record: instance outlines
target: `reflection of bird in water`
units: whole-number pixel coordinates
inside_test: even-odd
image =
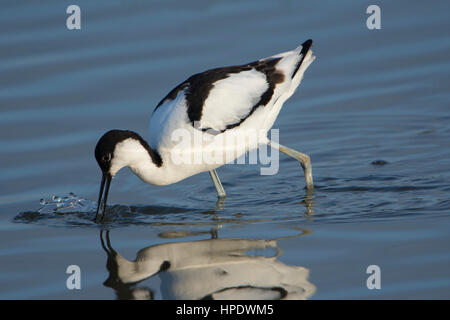
[[[108,254],[107,268],[110,274],[104,285],[114,288],[119,299],[147,298],[152,300],[155,294],[149,289],[136,287],[136,284],[157,274],[162,282],[160,292],[163,299],[306,299],[315,293],[315,286],[308,281],[309,270],[303,267],[286,265],[276,259],[281,255],[281,250],[277,246],[276,240],[213,239],[187,242],[179,242],[150,246],[139,251],[135,261],[130,261],[124,258],[111,247],[109,236],[109,231],[106,231],[106,245],[101,231],[101,239],[103,248]],[[273,251],[272,256],[248,254],[253,250]]]

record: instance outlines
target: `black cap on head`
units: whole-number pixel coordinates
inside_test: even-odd
[[[114,150],[116,145],[121,142],[129,138],[135,138],[139,135],[134,132],[126,130],[110,130],[101,137],[98,142],[95,149],[95,157],[103,173],[108,173],[111,165],[111,161],[113,157]]]
[[[103,173],[109,173],[111,165],[111,161],[114,155],[114,151],[117,144],[129,138],[135,139],[140,142],[143,147],[147,150],[152,160],[157,166],[161,166],[162,161],[159,155],[150,148],[148,144],[140,135],[135,132],[127,130],[118,130],[114,129],[107,132],[100,138],[96,146],[95,151],[95,157]]]

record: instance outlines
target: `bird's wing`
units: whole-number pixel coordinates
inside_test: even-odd
[[[283,53],[243,65],[212,69],[192,76],[171,91],[156,107],[154,113],[164,114],[163,109],[169,110],[174,108],[174,104],[184,103],[187,120],[196,128],[206,131],[211,129],[217,132],[221,132],[238,126],[254,112],[257,108],[266,106],[269,102],[274,101],[284,94],[292,94],[299,82],[295,81],[299,73],[303,74],[305,68],[301,68],[305,57],[310,49],[312,41],[308,40],[301,46],[294,50]]]

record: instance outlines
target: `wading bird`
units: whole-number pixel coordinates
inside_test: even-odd
[[[144,182],[155,185],[166,185],[174,183],[201,172],[209,171],[219,198],[223,198],[226,194],[215,169],[237,158],[261,144],[265,144],[299,161],[303,168],[308,190],[313,188],[312,170],[309,156],[268,140],[267,135],[278,115],[284,102],[294,93],[303,77],[305,71],[315,58],[311,52],[312,40],[308,40],[296,49],[242,65],[217,68],[193,75],[169,92],[156,107],[151,117],[149,143],[136,133],[128,130],[111,130],[104,134],[97,143],[95,150],[95,157],[102,171],[102,176],[96,218],[97,222],[101,221],[105,214],[107,199],[111,180],[121,168],[128,167]],[[247,137],[251,132],[259,132],[257,141],[238,143],[230,137]],[[215,157],[215,161],[201,161],[207,152],[217,152],[226,150],[226,157]],[[201,139],[194,139],[180,148],[179,135],[201,136]],[[184,156],[184,161],[179,160],[179,155]]]

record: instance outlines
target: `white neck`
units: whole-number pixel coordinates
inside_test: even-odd
[[[128,167],[142,180],[147,183],[154,184],[159,184],[158,181],[162,175],[161,168],[154,163],[148,151],[139,141],[132,138],[129,138],[119,143],[115,146],[113,158],[111,161],[111,167],[110,172],[113,177],[122,167]]]

